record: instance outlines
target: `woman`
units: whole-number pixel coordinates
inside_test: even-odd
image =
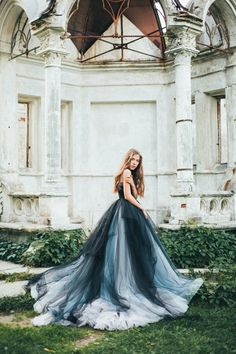
[[[184,276],[179,273],[166,253],[158,237],[155,225],[142,205],[137,201],[137,197],[144,195],[144,180],[141,154],[136,149],[130,149],[125,156],[120,169],[115,177],[114,192],[118,192],[120,198],[114,202],[103,215],[76,259],[67,264],[49,269],[28,284],[32,295],[37,301],[34,306],[35,310],[42,314],[33,319],[33,325],[45,325],[51,323],[73,324],[78,326],[89,325],[97,329],[118,330],[126,329],[136,326],[143,326],[149,323],[156,322],[167,316],[172,318],[182,315],[188,308],[188,304],[203,282],[201,278],[193,279]]]

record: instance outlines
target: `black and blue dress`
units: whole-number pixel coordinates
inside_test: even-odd
[[[66,325],[74,325],[81,326],[88,325],[97,329],[122,330],[137,326],[141,326],[158,321],[167,316],[174,318],[184,314],[188,308],[188,304],[203,282],[201,278],[194,279],[180,274],[167,254],[158,236],[155,225],[149,215],[146,219],[143,212],[124,198],[123,186],[121,182],[118,186],[119,198],[107,210],[100,219],[76,259],[67,264],[51,268],[28,283],[32,295],[36,300],[34,310],[42,314],[33,319],[33,325],[45,325],[51,323],[60,323]]]

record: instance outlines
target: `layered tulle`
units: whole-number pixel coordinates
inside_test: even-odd
[[[179,273],[170,259],[157,235],[156,228],[150,217],[146,219],[142,211],[124,199],[121,184],[119,194],[120,198],[112,204],[99,221],[77,258],[67,264],[50,269],[29,282],[28,287],[36,301],[33,309],[42,314],[33,320],[34,325],[45,325],[49,323],[61,323],[65,325],[73,324],[78,326],[89,325],[95,328],[112,330],[130,328],[134,326],[143,326],[148,323],[156,322],[166,316],[176,317],[185,313],[188,308],[188,304],[203,282],[201,278],[193,279]]]

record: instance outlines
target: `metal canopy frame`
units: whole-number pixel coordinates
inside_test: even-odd
[[[177,10],[179,11],[184,10],[184,11],[188,11],[188,9],[182,5],[180,0],[172,0],[172,3]]]
[[[127,50],[143,55],[160,60],[164,58],[165,42],[165,37],[162,31],[166,29],[166,26],[162,27],[158,14],[160,11],[156,8],[154,13],[157,23],[157,30],[151,32],[147,34],[141,35],[129,35],[124,34],[123,27],[123,16],[126,10],[129,9],[131,0],[100,0],[102,3],[103,10],[107,12],[110,16],[114,25],[114,35],[99,35],[91,33],[86,33],[86,34],[81,31],[76,31],[79,35],[72,35],[66,31],[62,38],[66,40],[67,39],[79,39],[83,40],[90,39],[94,39],[111,45],[111,49],[85,59],[83,51],[80,52],[80,58],[77,59],[82,63],[87,62],[91,60],[106,54],[117,50],[121,50],[121,61],[125,60],[124,59],[124,51]],[[161,44],[162,57],[156,56],[152,54],[134,49],[129,46],[135,42],[143,39],[144,38],[161,38],[160,44]],[[71,13],[68,20],[67,27],[68,29],[69,22],[73,15],[75,15],[78,9],[78,5],[76,5],[74,10]],[[159,2],[158,0],[150,1],[150,5],[155,7],[155,3]],[[120,43],[114,43],[111,39],[120,39]],[[120,34],[118,31],[118,26],[120,20]],[[131,38],[128,42],[123,40],[127,38]],[[164,10],[162,15],[165,21]]]
[[[39,47],[39,46],[29,49],[29,45],[31,38],[31,33],[30,28],[25,34],[25,29],[27,25],[28,21],[28,18],[24,19],[23,17],[25,12],[22,10],[16,21],[13,32],[12,31],[11,44],[10,55],[9,60],[12,60],[18,57],[25,55],[28,57],[29,53],[33,51],[36,53],[36,51]],[[16,55],[12,54],[18,45],[18,51],[22,52],[21,53]]]
[[[80,40],[93,39],[109,44],[112,48],[103,52],[85,59],[83,50],[79,51],[81,57],[77,59],[82,63],[86,62],[116,50],[121,50],[121,61],[124,61],[124,54],[125,50],[131,51],[152,58],[160,60],[164,59],[164,52],[166,47],[165,40],[165,34],[166,26],[162,25],[160,18],[161,17],[166,24],[165,14],[160,0],[149,0],[154,12],[157,23],[157,30],[141,35],[124,34],[123,27],[123,18],[125,11],[129,9],[132,0],[101,0],[103,10],[109,15],[114,26],[114,35],[103,35],[75,30],[73,36],[67,31],[60,37],[65,40],[68,39],[82,39]],[[11,44],[9,60],[25,55],[27,58],[30,52],[36,52],[39,46],[30,49],[31,32],[30,29],[26,30],[28,19],[24,17],[24,10],[22,10],[17,19],[11,37]],[[225,52],[230,50],[230,36],[226,24],[218,16],[217,11],[214,11],[214,7],[207,12],[213,17],[216,25],[212,31],[206,24],[206,29],[210,44],[200,43],[197,44],[207,47],[199,52],[216,50]],[[158,46],[162,53],[162,56],[158,56],[131,48],[130,45],[145,38],[148,38],[152,40],[156,38],[160,39]],[[221,43],[216,46],[211,42],[212,32],[217,29],[221,38]],[[188,9],[183,6],[179,0],[171,0],[177,11],[188,11]],[[72,16],[75,15],[79,8],[79,1],[77,0],[67,22],[67,27]],[[52,6],[49,10],[53,10],[55,5],[55,1],[50,2]],[[220,48],[223,44],[224,39],[228,48]],[[113,39],[119,39],[120,43],[115,43]],[[19,54],[14,55],[14,50],[18,50]],[[119,32],[118,29],[118,25],[120,24]],[[158,9],[157,5],[162,9]]]

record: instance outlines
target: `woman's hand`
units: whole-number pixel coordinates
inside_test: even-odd
[[[134,183],[132,175],[125,177],[125,181],[131,185],[131,187],[134,187],[135,186]]]
[[[148,218],[148,215],[145,209],[142,209],[142,211],[146,219]]]
[[[127,182],[129,184],[132,191],[133,196],[134,196],[136,199],[138,195],[136,187],[134,182],[133,177],[134,176],[130,175],[125,177],[125,182]]]

